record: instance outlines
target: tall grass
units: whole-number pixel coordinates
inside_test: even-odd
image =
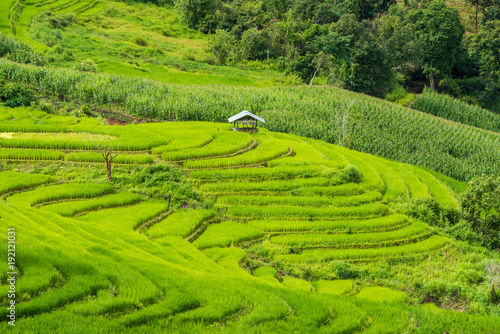
[[[361,249],[357,248],[333,250],[324,250],[320,249],[306,250],[299,255],[277,255],[275,259],[280,259],[289,262],[322,262],[334,260],[368,260],[378,258],[382,258],[408,256],[423,254],[445,247],[450,242],[448,238],[435,235],[423,241],[407,245],[378,248]]]
[[[28,188],[46,183],[54,180],[54,178],[50,176],[37,174],[19,173],[7,171],[2,171],[4,172],[0,172],[0,194],[21,189]]]

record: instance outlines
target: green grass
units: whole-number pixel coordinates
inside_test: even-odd
[[[188,160],[209,157],[215,157],[227,155],[240,151],[248,147],[252,142],[252,137],[245,133],[223,132],[219,134],[216,134],[213,142],[201,148],[186,149],[173,151],[174,152],[164,152],[162,155],[162,159],[168,161]]]
[[[395,291],[389,288],[379,287],[364,287],[356,296],[357,298],[369,300],[373,301],[382,302],[399,303],[408,301],[408,297],[405,292]]]
[[[340,231],[348,230],[356,232],[367,232],[394,228],[404,225],[408,223],[408,218],[404,215],[396,214],[373,219],[353,220],[344,220],[324,221],[316,220],[312,221],[308,220],[253,220],[248,222],[249,225],[256,227],[265,232],[295,232],[308,231],[317,232]]]
[[[83,153],[70,153],[64,156],[65,161],[78,162],[84,162],[86,163],[91,162],[95,162],[104,163],[105,161],[101,153],[93,152],[85,152]],[[149,164],[154,162],[154,158],[152,156],[136,155],[126,155],[120,154],[115,158],[113,158],[112,163],[119,164]]]
[[[421,223],[414,223],[394,231],[382,233],[365,233],[343,234],[291,234],[275,236],[270,239],[272,243],[289,246],[314,247],[322,246],[335,248],[340,246],[350,245],[350,247],[377,247],[379,244],[395,242],[408,243],[407,239],[418,238],[432,233],[427,224]]]
[[[94,210],[98,210],[111,207],[115,207],[132,204],[136,203],[141,200],[141,196],[127,192],[119,192],[119,193],[93,199],[63,202],[47,205],[42,207],[42,210],[56,213],[62,216],[70,217],[82,212]]]
[[[12,191],[19,190],[36,186],[55,180],[52,176],[44,175],[33,174],[23,173],[17,173],[6,171],[2,171],[4,172],[0,172],[0,178],[2,181],[0,184],[0,194],[6,193]]]
[[[389,210],[385,205],[377,203],[367,204],[355,207],[314,208],[286,206],[280,207],[241,206],[233,206],[228,209],[228,216],[242,218],[242,217],[255,219],[260,218],[279,218],[283,219],[292,218],[325,219],[333,219],[350,218],[363,217],[367,218],[385,215],[388,214]]]
[[[11,160],[33,160],[37,161],[42,160],[59,160],[63,159],[64,155],[62,152],[54,151],[43,150],[29,149],[0,149],[0,159]]]
[[[180,167],[156,168],[168,164],[160,162],[148,167],[139,164],[114,166],[114,179],[107,182],[102,166],[90,163],[3,161],[0,165],[0,193],[8,196],[0,206],[0,227],[17,229],[16,266],[19,270],[17,310],[25,315],[17,319],[15,328],[0,322],[0,331],[47,333],[67,329],[73,332],[98,333],[214,332],[269,333],[399,333],[417,327],[425,333],[441,332],[464,328],[474,333],[498,327],[496,317],[463,316],[405,304],[408,299],[415,304],[428,296],[448,307],[458,302],[469,312],[487,313],[496,310],[489,302],[490,278],[485,270],[493,270],[498,257],[481,248],[460,243],[434,233],[427,225],[391,211],[392,204],[430,195],[443,205],[456,205],[455,197],[462,184],[420,168],[385,160],[318,141],[264,131],[254,136],[227,131],[231,125],[195,122],[153,123],[128,126],[107,126],[87,117],[55,116],[27,108],[0,110],[0,114],[12,115],[0,122],[0,127],[16,130],[26,146],[41,143],[51,145],[59,140],[85,146],[97,138],[112,142],[123,141],[135,153],[120,152],[119,156],[150,157],[149,150],[169,154],[196,153],[197,159],[188,162],[209,161],[211,155],[250,140],[272,139],[267,144],[279,143],[291,147],[295,154],[267,162],[268,167],[217,169],[186,172],[187,181]],[[6,303],[7,275],[0,273],[0,302]],[[172,213],[169,198],[183,208]],[[408,294],[383,288],[375,285],[393,287]],[[6,248],[0,248],[0,255],[7,258]],[[219,140],[227,135],[227,147]],[[4,273],[8,270],[4,262],[0,267]],[[54,181],[62,184],[43,185]],[[332,280],[341,277],[353,280]]]
[[[212,224],[207,229],[193,244],[198,248],[221,247],[228,246],[246,240],[253,239],[259,237],[262,233],[257,229],[248,225],[229,221],[226,221],[219,224]]]
[[[279,255],[275,258],[290,262],[321,262],[335,260],[367,260],[384,257],[394,257],[411,256],[425,254],[431,251],[439,249],[449,244],[449,239],[441,236],[433,236],[425,240],[412,244],[371,249],[355,249],[327,250],[305,250],[299,255]]]
[[[321,280],[313,283],[313,284],[317,292],[325,294],[336,295],[343,295],[350,292],[354,289],[354,282],[351,280],[339,280],[329,281]]]
[[[215,217],[215,212],[208,210],[180,210],[170,215],[166,218],[150,227],[147,233],[153,238],[157,238],[167,236],[180,236],[185,237],[192,233],[202,223]]]
[[[304,280],[295,278],[290,276],[287,276],[283,278],[282,284],[287,287],[296,290],[311,291],[312,287],[310,283]]]
[[[51,185],[44,187],[39,187],[33,190],[15,194],[6,200],[11,204],[17,206],[33,206],[41,203],[61,200],[66,199],[89,198],[96,197],[111,193],[113,191],[113,187],[108,184],[94,184],[72,183],[67,184]]]
[[[500,132],[500,115],[476,106],[472,106],[446,95],[430,92],[425,92],[419,95],[418,99],[412,104],[412,108],[430,114],[457,122],[488,130],[495,132]]]
[[[184,168],[189,169],[216,168],[253,165],[265,162],[279,157],[285,154],[289,151],[289,147],[287,143],[281,140],[273,138],[271,135],[259,134],[254,136],[254,137],[259,144],[256,148],[242,154],[226,158],[210,159],[195,161],[187,161],[183,163]]]
[[[382,200],[382,195],[377,192],[368,192],[364,194],[347,197],[335,197],[331,199],[323,196],[220,196],[216,199],[218,204],[227,206],[232,205],[245,205],[278,206],[295,206],[318,207],[326,207],[331,206],[335,207],[352,206],[358,206],[365,203]]]

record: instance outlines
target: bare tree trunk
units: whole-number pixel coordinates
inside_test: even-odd
[[[107,177],[108,181],[111,181],[111,170],[112,160],[116,157],[118,156],[118,151],[117,153],[118,148],[109,147],[105,147],[100,144],[96,146],[101,152],[101,154],[104,160],[105,160]]]
[[[431,74],[429,78],[430,82],[430,86],[432,91],[436,91],[435,82],[434,74]]]
[[[475,19],[475,34],[477,34],[478,26],[478,4],[479,0],[476,0],[476,4]]]
[[[111,161],[109,160],[106,161],[107,178],[109,180],[111,180]]]
[[[316,69],[310,82],[311,87],[312,85],[317,73],[319,70],[324,60],[324,56],[321,56],[317,69]]]

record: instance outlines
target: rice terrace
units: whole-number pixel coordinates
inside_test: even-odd
[[[496,52],[500,44],[500,10],[497,2],[425,1],[350,2],[342,0],[142,0],[0,0],[0,333],[438,333],[500,333],[500,61]]]

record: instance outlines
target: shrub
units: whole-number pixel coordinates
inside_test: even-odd
[[[448,208],[441,206],[433,197],[421,197],[417,198],[414,198],[408,203],[403,204],[398,207],[399,211],[409,216],[420,220],[432,226],[436,226],[443,227],[450,224],[453,225],[459,222],[460,216],[459,212],[453,208]]]
[[[25,87],[18,84],[8,84],[0,90],[0,100],[4,101],[5,105],[13,108],[23,106],[30,106],[32,102],[36,101],[33,91]]]
[[[332,261],[329,265],[329,269],[340,279],[345,279],[356,278],[357,276],[357,272],[351,269],[349,265],[342,261]]]
[[[131,40],[131,41],[136,44],[143,47],[146,47],[148,44],[147,40],[143,39],[145,38],[140,37],[136,37]]]
[[[463,217],[470,225],[475,232],[481,237],[483,245],[491,249],[496,249],[500,247],[500,177],[492,176],[482,176],[471,181],[468,189],[463,193],[461,206]]]

